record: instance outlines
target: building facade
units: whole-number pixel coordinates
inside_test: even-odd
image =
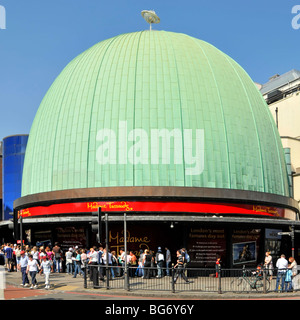
[[[292,253],[289,239],[283,238],[277,233],[299,226],[299,203],[292,197],[285,153],[274,121],[266,103],[256,86],[242,67],[228,56],[208,43],[184,34],[151,30],[120,35],[98,43],[71,61],[52,84],[39,107],[30,132],[25,158],[22,183],[22,196],[14,202],[14,214],[23,217],[24,228],[30,242],[59,241],[65,249],[72,245],[89,246],[97,241],[91,230],[92,212],[100,209],[108,214],[109,234],[102,237],[102,241],[108,241],[111,249],[119,250],[124,244],[124,222],[126,218],[128,248],[137,251],[147,248],[155,251],[159,245],[169,247],[174,254],[178,248],[187,247],[191,257],[191,266],[213,266],[217,256],[221,256],[224,265],[228,267],[256,264],[262,260],[266,249],[272,250],[275,257],[283,251],[288,255]]]
[[[290,161],[292,174],[293,194],[294,197],[299,203],[300,199],[300,128],[299,124],[300,110],[300,71],[294,69],[282,75],[276,75],[270,78],[268,82],[262,85],[260,90],[268,105],[273,117],[276,122],[282,142],[284,148],[288,149],[290,153]]]

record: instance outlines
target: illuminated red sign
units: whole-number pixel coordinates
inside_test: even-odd
[[[97,210],[100,206],[103,212],[131,212],[140,213],[144,212],[167,213],[190,213],[213,214],[218,214],[223,215],[230,214],[255,215],[277,217],[284,217],[285,209],[258,205],[242,204],[211,203],[197,202],[183,202],[149,201],[99,201],[95,202],[77,202],[71,203],[53,204],[49,206],[39,206],[27,208],[19,211],[19,215],[26,217],[51,215],[64,214],[89,213]]]

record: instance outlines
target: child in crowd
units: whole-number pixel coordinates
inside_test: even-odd
[[[53,264],[51,259],[50,261],[46,255],[42,257],[42,260],[40,270],[40,274],[43,270],[43,272],[45,276],[45,289],[50,289],[50,281],[49,283],[50,274],[51,270],[53,273]]]
[[[285,279],[285,284],[284,291],[288,292],[292,291],[292,270],[290,268],[290,263],[289,266],[286,272]]]

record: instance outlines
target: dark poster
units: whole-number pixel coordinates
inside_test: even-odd
[[[214,267],[217,257],[220,256],[221,258],[222,264],[226,264],[226,238],[224,229],[210,228],[198,228],[192,227],[190,230],[188,240],[188,248],[187,248],[191,258],[191,264],[200,267]]]
[[[57,228],[56,229],[56,238],[62,249],[62,250],[67,251],[70,247],[77,246],[80,248],[86,248],[86,239],[85,228],[83,227],[59,227]]]

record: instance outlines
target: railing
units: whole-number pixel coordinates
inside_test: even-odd
[[[207,292],[224,293],[228,292],[241,293],[263,293],[274,292],[276,288],[277,270],[273,270],[273,276],[271,277],[267,270],[249,269],[219,269],[217,273],[215,268],[187,268],[179,270],[173,268],[169,270],[169,275],[168,277],[166,268],[161,268],[162,277],[158,277],[158,269],[154,267],[137,270],[137,268],[129,267],[125,270],[125,268],[120,266],[88,265],[87,272],[84,277],[84,288],[92,288],[121,289],[129,291],[155,291],[182,292]],[[293,279],[293,291],[300,290],[300,274]],[[285,287],[281,288],[281,281],[278,290],[285,291]],[[107,278],[106,274],[110,275]]]

